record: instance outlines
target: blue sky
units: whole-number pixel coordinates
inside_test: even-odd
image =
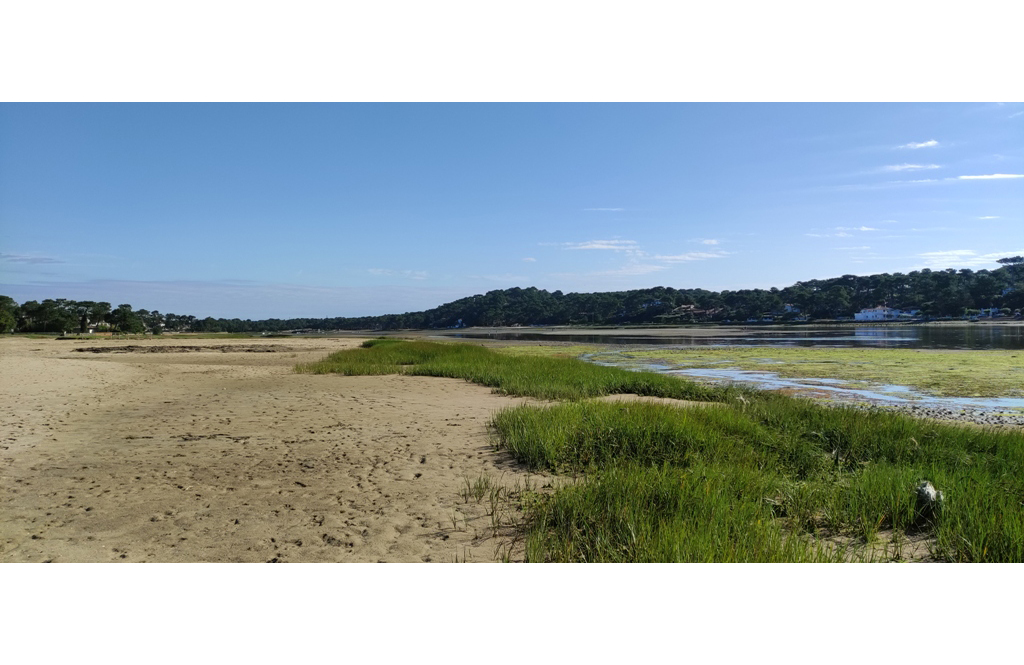
[[[65,297],[123,302],[164,312],[247,318],[384,314],[429,308],[459,297],[513,286],[580,291],[624,290],[658,285],[716,290],[789,285],[797,280],[931,268],[996,268],[995,259],[1024,251],[1024,104],[935,104],[0,104],[0,292],[19,300]]]

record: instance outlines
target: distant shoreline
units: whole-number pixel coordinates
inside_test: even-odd
[[[839,327],[900,327],[908,325],[934,327],[971,327],[981,325],[1006,325],[1024,327],[1024,321],[1008,320],[970,322],[966,321],[935,321],[915,323],[903,322],[841,322],[806,324],[703,325],[662,327],[640,326],[598,326],[592,327],[570,326],[540,326],[472,327],[457,329],[390,331],[379,331],[383,333],[425,333],[434,335],[457,336],[467,334],[528,334],[547,335],[583,334],[598,336],[619,336],[623,333],[654,337],[665,336],[741,336],[754,331],[777,330],[797,330],[811,332],[818,330],[829,330]]]

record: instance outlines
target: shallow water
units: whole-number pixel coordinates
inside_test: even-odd
[[[540,327],[526,331],[485,333],[475,332],[445,333],[452,337],[534,341],[557,341],[590,344],[696,346],[732,345],[755,346],[844,347],[930,349],[970,349],[977,350],[994,349],[1017,350],[1024,349],[1024,325],[965,324],[953,326],[898,325],[888,326],[836,326],[828,328],[800,329],[802,327],[759,329],[753,326],[741,336],[694,336],[685,334],[685,329],[680,329],[680,334],[669,336],[622,333],[613,335],[600,335],[558,331],[544,332]]]
[[[718,382],[733,382],[745,384],[763,390],[794,390],[807,396],[859,402],[878,402],[896,405],[905,404],[957,410],[969,409],[983,411],[1000,412],[1024,410],[1024,398],[986,398],[936,397],[905,386],[826,378],[784,378],[775,373],[745,370],[705,368],[701,369],[682,369],[667,365],[635,358],[628,358],[628,365],[602,360],[592,354],[585,354],[580,358],[601,365],[623,367],[636,370],[645,370]],[[600,354],[605,358],[617,354]]]
[[[984,398],[938,397],[925,394],[905,386],[893,385],[873,385],[867,382],[809,378],[797,379],[784,378],[774,373],[737,370],[693,369],[667,370],[665,373],[703,378],[712,378],[751,384],[758,388],[772,390],[786,388],[834,393],[835,397],[894,403],[908,403],[953,409],[965,408],[991,410],[996,409],[1024,409],[1024,398]],[[853,388],[849,386],[862,384],[871,388]]]

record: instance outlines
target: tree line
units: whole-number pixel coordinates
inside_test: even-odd
[[[960,317],[993,307],[1006,313],[1018,313],[1024,306],[1024,256],[1000,259],[1001,268],[993,270],[947,269],[861,276],[849,275],[823,280],[802,281],[783,288],[712,291],[663,287],[616,292],[574,293],[551,292],[533,287],[496,290],[450,302],[428,310],[379,316],[250,320],[203,317],[134,309],[126,303],[112,309],[111,303],[60,299],[17,303],[9,297],[0,295],[0,331],[62,333],[104,330],[123,333],[202,332],[277,332],[302,329],[352,330],[438,329],[478,326],[543,325],[607,325],[741,321],[768,316],[782,320],[845,318],[862,309],[883,305],[904,310],[919,310],[924,318]]]

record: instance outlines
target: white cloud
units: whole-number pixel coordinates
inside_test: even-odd
[[[893,172],[937,169],[942,167],[936,164],[915,164],[903,163],[905,164],[893,165],[889,165],[882,167],[883,171]]]
[[[935,147],[939,145],[939,142],[933,139],[926,141],[917,143],[913,142],[899,146],[897,148],[904,149],[918,149],[930,147]]]
[[[969,268],[989,266],[996,266],[998,259],[1016,255],[1024,254],[1024,249],[1012,250],[983,254],[979,254],[973,250],[952,250],[920,253],[917,257],[926,263],[924,267],[941,269],[952,268]]]
[[[841,231],[878,231],[879,229],[871,227],[865,226],[858,227],[836,227],[836,230]]]
[[[430,274],[426,271],[400,270],[399,271],[387,269],[372,268],[367,271],[373,275],[382,276],[393,276],[406,278],[416,280],[426,280]]]
[[[537,259],[532,257],[525,257],[521,260],[524,262],[528,262],[532,263],[537,261]]]
[[[1000,179],[1007,179],[1024,178],[1024,174],[998,174],[978,175],[964,175],[958,176],[958,179],[963,180],[977,180]]]
[[[675,255],[654,255],[654,260],[662,261],[670,263],[675,263],[704,260],[716,258],[722,258],[728,255],[728,253],[719,251],[717,252],[691,252]]]
[[[580,243],[563,243],[563,248],[571,250],[608,250],[619,251],[637,249],[637,242],[632,240],[593,240]]]
[[[837,233],[831,234],[807,233],[804,234],[805,236],[817,238],[840,237],[853,237],[853,235],[844,231],[838,231]]]
[[[589,274],[596,276],[612,276],[623,275],[627,276],[642,275],[648,274],[666,269],[667,266],[650,264],[630,263],[621,268],[603,271],[594,272]]]
[[[593,211],[610,212],[614,212],[625,211],[625,208],[584,208],[583,211]]]
[[[717,245],[721,242],[720,241],[716,239],[703,239],[699,241],[701,244],[710,245]]]
[[[1002,217],[998,216],[979,216],[981,217],[977,217],[977,219],[982,220],[999,219]]]

